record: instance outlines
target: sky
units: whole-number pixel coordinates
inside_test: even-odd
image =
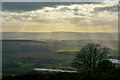
[[[91,33],[98,32],[117,32],[118,30],[118,6],[117,2],[109,1],[110,2],[103,1],[105,2],[3,2],[2,5],[2,32],[62,32],[93,32]]]

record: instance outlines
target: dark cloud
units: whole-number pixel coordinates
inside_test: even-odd
[[[97,12],[108,11],[113,12],[118,11],[118,5],[116,5],[112,6],[102,7],[98,7],[94,8],[94,11]]]
[[[72,13],[75,15],[79,15],[79,13]]]
[[[25,11],[30,11],[44,8],[45,7],[55,7],[61,5],[65,5],[78,4],[100,4],[100,2],[3,2],[2,5],[2,10],[5,11],[5,10],[10,11],[18,12]]]
[[[80,16],[85,16],[87,15],[77,12],[76,12],[72,14],[75,14],[73,15]]]
[[[78,9],[72,9],[77,12],[78,11],[80,10]]]
[[[45,12],[49,12],[49,10],[45,10]]]

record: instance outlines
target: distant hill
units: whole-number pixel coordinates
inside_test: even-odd
[[[38,33],[24,32],[3,32],[2,35],[3,40],[85,40],[83,39],[89,40],[87,39],[92,40],[117,40],[118,36],[118,34],[116,33],[87,33],[73,32],[42,32]]]

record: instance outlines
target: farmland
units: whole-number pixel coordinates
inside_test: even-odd
[[[43,68],[48,68],[65,69],[73,69],[70,64],[72,61],[76,52],[80,51],[80,48],[87,43],[91,41],[87,40],[80,40],[76,41],[68,40],[49,40],[43,41],[25,40],[3,40],[3,73],[16,74],[24,73],[29,71],[36,67]],[[111,44],[111,49],[108,55],[111,56],[116,56],[117,54],[117,49],[115,44],[113,45],[110,41],[106,43]],[[113,42],[115,43],[115,41]]]

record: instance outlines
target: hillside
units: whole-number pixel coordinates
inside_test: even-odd
[[[116,33],[87,33],[73,32],[43,32],[37,33],[23,32],[4,32],[2,33],[3,37],[3,40],[9,39],[13,40],[13,39],[28,40],[81,40],[86,39],[89,40],[87,39],[98,40],[117,40],[118,36],[118,34]]]

